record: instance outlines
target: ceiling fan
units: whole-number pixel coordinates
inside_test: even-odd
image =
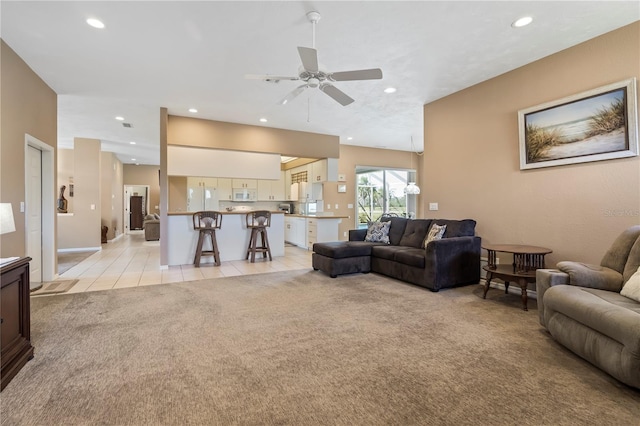
[[[313,48],[297,47],[302,64],[299,70],[298,76],[293,77],[266,75],[246,75],[245,77],[249,79],[259,79],[270,82],[278,82],[281,80],[302,81],[304,83],[293,90],[283,99],[278,103],[283,105],[287,104],[304,91],[309,88],[317,88],[345,107],[355,101],[349,96],[332,84],[331,82],[362,80],[382,79],[382,70],[378,68],[337,72],[332,73],[320,68],[317,52],[315,48],[315,26],[321,17],[320,13],[316,11],[310,11],[306,15],[313,27]]]

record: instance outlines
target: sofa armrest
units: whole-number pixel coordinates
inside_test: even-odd
[[[538,269],[536,272],[536,289],[537,305],[539,316],[539,320],[540,324],[546,327],[544,320],[544,302],[543,298],[546,291],[553,286],[558,285],[568,285],[570,280],[569,275],[556,269]]]
[[[458,237],[446,238],[430,242],[425,249],[425,285],[434,292],[444,287],[451,287],[461,284],[478,283],[480,279],[480,266],[481,238],[477,236]]]
[[[584,287],[604,290],[618,292],[622,289],[623,281],[623,275],[615,270],[603,266],[569,261],[562,261],[557,264],[557,268],[569,275],[569,284]]]
[[[349,241],[364,241],[367,233],[367,229],[357,229],[353,230],[349,230]]]

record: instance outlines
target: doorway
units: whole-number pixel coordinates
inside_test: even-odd
[[[30,265],[30,276],[31,288],[37,287],[41,282],[54,280],[56,276],[55,269],[56,250],[55,239],[55,204],[54,151],[52,147],[30,135],[25,134],[25,204],[20,209],[25,215],[25,241],[26,255],[32,258]]]
[[[125,233],[137,232],[142,230],[143,217],[150,212],[150,203],[149,199],[150,187],[149,185],[125,185],[124,190],[124,212],[125,216],[124,220],[125,228]]]

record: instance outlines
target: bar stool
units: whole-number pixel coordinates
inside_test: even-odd
[[[194,260],[194,264],[196,267],[200,267],[200,260],[202,255],[213,255],[215,265],[220,267],[220,259],[216,237],[215,230],[221,228],[222,215],[218,212],[214,211],[200,211],[193,214],[193,222],[194,230],[199,230],[199,235]],[[211,239],[212,250],[203,251],[203,246],[206,235],[209,235]]]
[[[255,256],[256,252],[263,252],[263,258],[266,258],[268,252],[269,260],[272,261],[272,257],[268,240],[266,228],[270,226],[271,212],[262,210],[260,211],[254,211],[246,214],[246,223],[247,229],[251,229],[251,233],[246,258],[247,260],[251,254],[251,263],[255,263]],[[259,232],[261,236],[261,246],[257,246],[257,239]]]

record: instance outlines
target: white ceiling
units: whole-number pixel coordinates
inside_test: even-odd
[[[533,1],[424,1],[420,2],[376,1],[195,2],[165,1],[114,2],[78,1],[15,2],[1,1],[1,36],[58,95],[58,147],[72,147],[74,136],[102,139],[103,150],[115,152],[124,163],[159,164],[159,107],[167,107],[170,114],[336,135],[343,144],[411,150],[411,137],[417,150],[423,149],[422,105],[640,19],[639,1]],[[383,80],[334,83],[357,101],[345,108],[317,89],[307,91],[285,106],[276,103],[300,84],[292,80],[275,83],[244,79],[245,74],[296,75],[300,62],[296,46],[312,46],[312,27],[304,14],[317,9],[323,17],[317,25],[316,42],[320,61],[329,72],[380,67],[383,71]],[[526,14],[535,17],[531,25],[518,29],[511,28],[512,21]],[[99,31],[84,23],[89,16],[101,19],[107,27]],[[120,115],[134,127],[125,129],[114,117]],[[382,93],[389,85],[398,88],[395,94]],[[195,115],[186,111],[193,106],[200,111]],[[270,120],[264,124],[258,121],[262,116]]]

